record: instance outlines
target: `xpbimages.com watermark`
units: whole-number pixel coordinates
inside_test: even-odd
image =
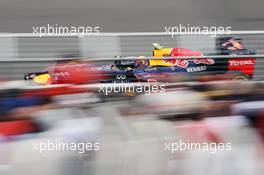
[[[62,151],[71,152],[76,152],[80,154],[86,153],[90,151],[96,151],[100,150],[100,143],[96,142],[66,142],[59,140],[47,140],[41,142],[33,143],[33,151],[41,154],[47,152],[55,152],[53,151],[60,152],[64,152]]]
[[[215,143],[201,142],[203,143],[198,142],[184,141],[180,140],[176,142],[168,142],[164,143],[164,148],[165,152],[174,153],[180,152],[183,151],[205,151],[214,154],[218,152],[227,151],[231,151],[232,149],[232,145],[230,142],[226,143]]]
[[[45,36],[57,36],[55,35],[61,36],[59,35],[77,36],[81,37],[90,35],[95,34],[99,34],[100,32],[100,27],[98,26],[61,26],[57,24],[53,25],[47,24],[48,25],[38,26],[33,26],[32,29],[32,34],[40,37]]]
[[[211,27],[205,26],[190,26],[189,24],[185,25],[179,24],[181,25],[169,26],[164,26],[165,34],[172,36],[170,37],[174,37],[176,35],[189,35],[202,34],[209,35],[212,37],[216,37],[217,34],[231,34],[231,26],[225,26],[227,27],[221,26],[209,26]]]
[[[118,83],[114,82],[110,84],[103,85],[99,88],[98,92],[102,94],[107,95],[115,93],[122,93],[120,94],[131,93],[137,94],[144,93],[145,95],[149,95],[152,93],[164,93],[166,84],[162,83],[162,84],[151,83],[147,84],[137,83],[132,84],[128,83]]]

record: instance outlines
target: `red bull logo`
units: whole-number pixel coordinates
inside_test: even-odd
[[[186,59],[168,59],[164,60],[165,63],[169,63],[182,68],[187,68],[189,64],[190,61],[192,61],[196,64],[203,64],[210,65],[215,63],[215,61],[211,58],[198,58],[190,60]]]

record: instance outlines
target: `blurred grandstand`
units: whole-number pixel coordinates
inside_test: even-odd
[[[101,96],[98,90],[101,84],[76,85],[76,84],[36,86],[30,85],[23,80],[24,73],[38,71],[60,59],[68,59],[64,55],[83,58],[112,58],[116,55],[128,56],[151,55],[152,43],[158,42],[169,47],[183,47],[208,53],[214,53],[216,49],[216,39],[209,36],[178,36],[173,38],[156,34],[133,36],[126,34],[116,36],[64,37],[0,36],[0,75],[2,79],[0,87],[0,175],[41,174],[57,175],[88,174],[99,175],[110,174],[153,175],[178,174],[182,175],[195,174],[220,174],[227,175],[232,174],[257,175],[263,174],[264,168],[264,129],[263,120],[264,102],[264,85],[262,81],[217,81],[168,83],[164,92],[147,94],[142,93],[134,94],[118,94],[119,98]],[[35,144],[57,142],[59,140],[66,144],[100,143],[100,150],[85,151],[81,154],[76,150],[51,151],[47,146],[45,152],[40,153]],[[224,150],[214,153],[209,150],[193,149],[180,150],[176,149],[174,153],[166,151],[166,144],[179,142],[177,141],[214,144],[224,144],[231,143],[231,150]],[[242,38],[245,46],[249,49],[256,50],[258,55],[264,54],[264,34],[243,34],[231,36]],[[264,63],[262,57],[257,57],[256,71],[254,80],[263,80],[263,69]]]

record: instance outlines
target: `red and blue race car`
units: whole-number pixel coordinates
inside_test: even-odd
[[[114,61],[114,64],[110,65],[97,65],[89,61],[74,59],[60,62],[53,66],[48,67],[45,71],[25,74],[25,80],[32,80],[36,83],[41,84],[80,84],[100,82],[116,83],[119,82],[144,82],[155,81],[164,82],[188,80],[198,80],[211,79],[215,80],[230,79],[239,79],[248,80],[253,78],[256,59],[250,56],[256,54],[256,52],[246,49],[239,40],[229,37],[221,38],[217,42],[219,46],[218,51],[215,55],[248,55],[248,57],[237,58],[211,58],[210,55],[204,55],[200,52],[191,50],[184,48],[165,48],[157,43],[154,43],[153,56],[156,59],[149,59],[141,56],[134,59],[127,57]]]

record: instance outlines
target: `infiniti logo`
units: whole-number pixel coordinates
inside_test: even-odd
[[[120,80],[121,78],[122,80],[126,79],[126,75],[122,74],[118,75],[116,75],[116,79]]]

